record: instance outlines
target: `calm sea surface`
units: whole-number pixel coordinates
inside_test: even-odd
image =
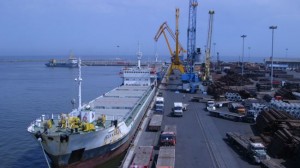
[[[0,127],[0,168],[48,167],[40,146],[30,134],[26,130],[28,125],[35,119],[39,117],[43,114],[60,113],[69,113],[72,108],[71,100],[78,97],[78,85],[74,80],[78,74],[78,69],[60,68],[49,68],[44,65],[44,62],[14,62],[0,61]],[[122,67],[103,67],[97,66],[95,67],[82,67],[82,76],[83,80],[82,87],[82,98],[83,102],[87,102],[120,85],[122,81],[118,73]]]

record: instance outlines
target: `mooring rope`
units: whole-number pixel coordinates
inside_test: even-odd
[[[48,168],[52,168],[51,167],[48,160],[44,149],[42,145],[42,139],[40,138],[38,138],[38,140],[40,143],[40,145],[44,154],[44,156],[46,160],[48,167]]]

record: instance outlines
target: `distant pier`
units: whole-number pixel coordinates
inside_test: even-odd
[[[82,65],[85,66],[135,66],[137,65],[137,61],[135,60],[98,60],[90,60],[86,59],[88,60],[82,60]],[[46,63],[50,61],[47,59],[3,59],[1,60],[0,58],[0,63],[6,63],[27,62],[39,62]],[[143,61],[142,66],[150,65],[155,63],[156,62],[144,62]],[[55,58],[56,62],[65,63],[68,61],[66,60],[60,59],[56,59]]]

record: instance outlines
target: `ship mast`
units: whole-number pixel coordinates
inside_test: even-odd
[[[78,77],[74,79],[76,80],[75,81],[79,82],[78,83],[78,111],[82,110],[81,109],[81,101],[82,103],[81,98],[81,82],[82,84],[81,80],[82,82],[81,71],[81,60],[79,57],[78,64],[78,71],[79,69],[78,73]]]

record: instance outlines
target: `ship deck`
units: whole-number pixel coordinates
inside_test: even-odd
[[[97,98],[89,103],[91,107],[96,113],[96,118],[103,116],[101,115],[106,115],[106,119],[109,120],[120,119],[124,118],[130,114],[134,107],[138,104],[140,100],[144,95],[148,89],[150,87],[146,86],[125,86],[123,85]]]
[[[125,123],[130,122],[135,115],[138,110],[139,109],[135,109],[140,102],[146,97],[147,91],[151,88],[148,86],[126,86],[122,85],[106,93],[91,101],[86,105],[84,105],[82,110],[83,112],[92,110],[95,114],[95,119],[92,123],[94,124],[96,130],[100,130],[112,126],[112,120],[124,121],[125,119]],[[60,123],[62,114],[55,115],[46,115],[36,120],[32,127],[29,127],[30,132],[43,132],[47,131],[47,134],[52,136],[57,135],[64,133],[73,133],[73,130],[68,126],[64,128]],[[52,122],[51,127],[46,126],[44,121],[53,119]],[[104,114],[107,117],[104,123],[97,122],[98,119],[99,121]],[[69,116],[78,117],[76,114],[78,114],[77,110],[73,110]],[[85,131],[80,127],[76,131],[76,133],[85,133]],[[86,108],[88,104],[89,108],[87,110]],[[66,113],[62,115],[67,116]]]

